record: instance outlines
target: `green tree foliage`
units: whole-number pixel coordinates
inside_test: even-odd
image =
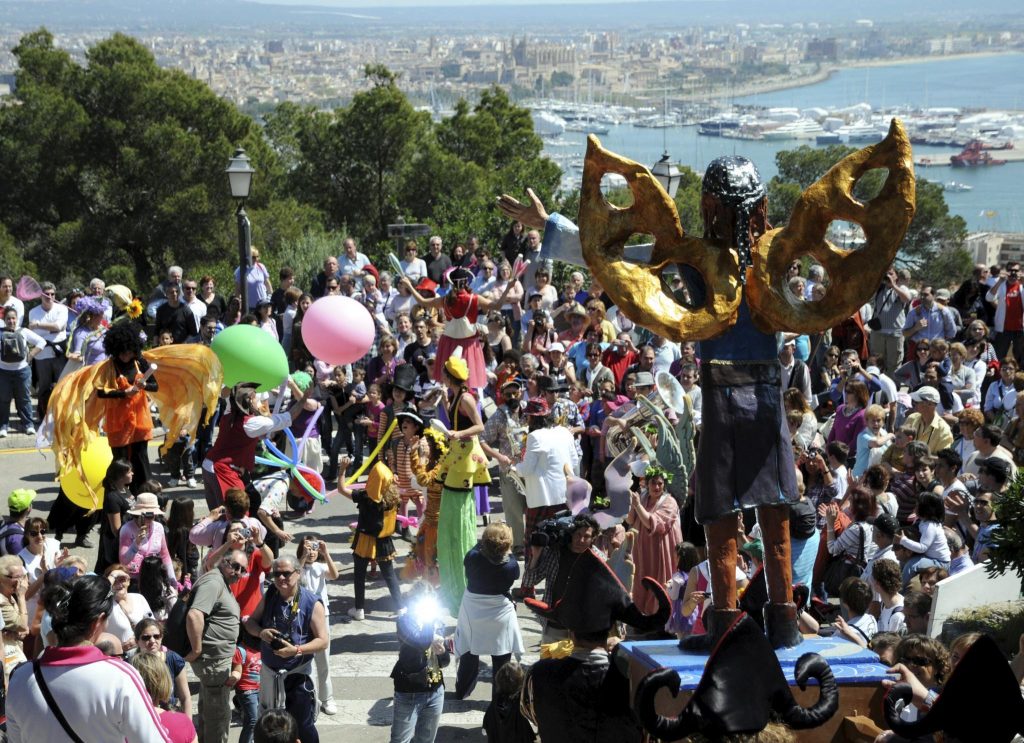
[[[45,275],[59,281],[81,280],[95,273],[101,265],[132,265],[138,285],[148,285],[171,261],[187,265],[215,258],[232,245],[232,205],[223,171],[234,146],[242,144],[261,167],[251,199],[255,207],[267,202],[277,169],[273,155],[254,123],[204,85],[177,71],[160,69],[149,51],[133,39],[118,33],[88,49],[86,67],[77,66],[66,52],[54,48],[52,35],[42,29],[24,37],[14,51],[18,61],[17,104],[0,109],[0,167],[6,175],[0,191],[0,218]]]
[[[394,249],[386,237],[386,226],[400,216],[407,222],[427,222],[450,243],[476,234],[485,244],[495,245],[507,229],[507,222],[494,206],[494,197],[502,192],[523,193],[529,184],[544,198],[550,199],[559,181],[558,166],[542,156],[543,143],[534,132],[529,111],[513,105],[504,91],[496,87],[484,91],[475,107],[461,99],[452,116],[435,125],[426,113],[415,111],[398,87],[395,75],[382,66],[368,66],[365,72],[371,87],[355,96],[350,106],[325,114],[283,103],[267,119],[266,134],[284,162],[290,194],[323,210],[330,230],[346,226],[372,258],[380,258],[379,251]]]
[[[493,201],[502,192],[523,194],[528,184],[550,202],[559,181],[559,168],[544,157],[528,111],[514,105],[500,88],[486,90],[474,106],[462,101],[451,119],[435,125],[427,113],[416,111],[397,85],[397,75],[379,64],[365,67],[367,86],[347,106],[328,112],[285,102],[264,115],[264,128],[205,86],[178,71],[161,69],[145,46],[119,33],[90,47],[83,66],[55,46],[52,35],[43,28],[23,37],[14,51],[18,62],[16,93],[0,114],[0,261],[5,270],[37,274],[65,285],[78,284],[115,266],[120,280],[145,294],[171,263],[182,265],[191,275],[211,274],[223,291],[230,291],[236,258],[235,205],[223,171],[235,147],[244,146],[257,170],[247,207],[253,226],[253,236],[272,272],[291,264],[301,279],[320,265],[324,255],[338,252],[342,237],[351,233],[379,264],[382,249],[392,249],[385,227],[401,216],[408,222],[427,222],[450,243],[476,234],[485,245],[496,245],[508,227]]]
[[[967,232],[964,220],[960,216],[950,214],[941,186],[919,178],[916,191],[916,211],[897,256],[897,262],[917,272],[921,279],[943,285],[963,279],[970,267],[970,259],[963,247]],[[802,191],[821,177],[838,161],[857,149],[840,145],[833,145],[825,148],[802,146],[794,150],[779,151],[776,155],[778,174],[768,183],[769,221],[777,227],[785,223]],[[885,170],[872,170],[865,174],[854,188],[854,195],[861,200],[869,200],[879,192],[886,175]]]

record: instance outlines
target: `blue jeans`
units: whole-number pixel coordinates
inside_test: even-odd
[[[33,413],[30,395],[31,375],[31,367],[27,365],[22,368],[14,371],[0,370],[0,426],[6,427],[9,422],[11,399],[15,401],[17,411],[22,423],[25,428],[33,425]]]
[[[444,686],[440,685],[432,692],[409,693],[405,692],[394,692],[394,712],[390,743],[434,743],[444,704]]]
[[[259,716],[259,689],[245,691],[240,693],[240,699],[242,715],[242,728],[239,739],[239,743],[252,743],[256,723]]]
[[[945,570],[949,570],[949,562],[944,562],[920,555],[915,555],[909,559],[902,569],[902,576],[904,589],[909,585],[910,581],[917,573],[929,568],[940,568]]]

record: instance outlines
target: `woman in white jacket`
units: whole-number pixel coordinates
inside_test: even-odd
[[[566,504],[566,478],[578,472],[580,458],[572,433],[564,426],[556,425],[549,403],[544,398],[534,398],[529,401],[525,411],[529,419],[529,428],[523,460],[516,464],[516,471],[524,479],[527,504],[524,543],[528,545],[535,525],[564,509]]]
[[[96,639],[105,631],[107,618],[113,609],[114,598],[110,583],[100,575],[81,576],[68,586],[55,586],[49,596],[54,631],[59,645],[47,648],[35,662],[22,664],[12,674],[7,700],[8,740],[14,743],[33,741],[81,740],[93,743],[168,743],[170,739],[137,672],[121,660],[107,656],[95,646]],[[47,695],[52,697],[54,706],[47,701]]]

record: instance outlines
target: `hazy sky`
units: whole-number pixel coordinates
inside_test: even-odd
[[[298,5],[340,7],[369,9],[375,6],[387,7],[408,6],[496,6],[513,7],[528,4],[551,4],[552,0],[250,0],[257,2],[281,5]],[[598,3],[614,3],[619,4],[645,2],[652,0],[556,0],[557,4]],[[728,0],[711,0],[725,2]]]

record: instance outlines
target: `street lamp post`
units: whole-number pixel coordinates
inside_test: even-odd
[[[248,313],[247,273],[251,262],[251,225],[244,207],[249,194],[253,176],[255,172],[248,157],[242,148],[237,148],[225,172],[227,173],[232,197],[239,201],[236,213],[238,232],[239,264],[239,285],[242,316]]]
[[[674,199],[681,179],[681,175],[678,169],[670,160],[670,156],[666,150],[659,161],[652,167],[651,172],[662,186],[670,198]]]

